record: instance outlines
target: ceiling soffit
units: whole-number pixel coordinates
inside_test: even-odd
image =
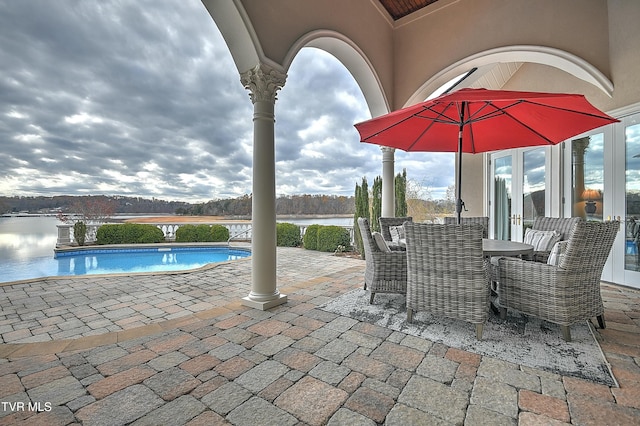
[[[396,21],[404,17],[436,2],[438,0],[379,0],[380,3],[389,14],[395,22]]]

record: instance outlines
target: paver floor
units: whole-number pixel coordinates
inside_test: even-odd
[[[288,303],[265,312],[242,307],[239,300],[250,292],[251,264],[247,259],[192,272],[141,276],[88,277],[58,280],[48,279],[0,287],[0,425],[18,424],[155,425],[271,424],[280,425],[386,425],[522,424],[631,425],[640,423],[640,292],[603,283],[602,292],[606,308],[607,329],[598,331],[598,338],[621,387],[609,387],[541,371],[456,349],[320,310],[317,306],[362,284],[364,261],[294,248],[278,248],[278,283],[280,291],[288,296]]]

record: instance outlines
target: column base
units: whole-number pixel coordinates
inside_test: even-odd
[[[275,298],[270,300],[264,301],[260,301],[254,300],[249,296],[242,298],[242,305],[256,309],[262,310],[264,311],[287,302],[287,296],[283,294],[278,294]]]

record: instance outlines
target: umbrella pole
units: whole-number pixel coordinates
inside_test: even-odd
[[[461,198],[461,190],[462,168],[463,129],[464,123],[464,110],[466,106],[466,102],[462,102],[462,107],[460,111],[459,135],[458,148],[458,159],[457,188],[456,212],[457,216],[457,224],[461,224],[461,215],[462,209],[464,204]]]

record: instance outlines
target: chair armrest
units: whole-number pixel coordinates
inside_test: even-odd
[[[377,252],[373,253],[374,261],[374,267],[376,272],[381,279],[396,280],[403,276],[406,281],[407,273],[407,262],[406,251],[393,251],[389,253]]]
[[[536,262],[543,263],[547,263],[549,257],[551,252],[549,251],[537,251],[533,253],[533,260]]]
[[[498,281],[505,285],[515,282],[525,282],[529,285],[547,285],[554,280],[559,268],[556,266],[538,262],[519,259],[511,257],[502,257],[497,260],[498,267],[497,270]]]

